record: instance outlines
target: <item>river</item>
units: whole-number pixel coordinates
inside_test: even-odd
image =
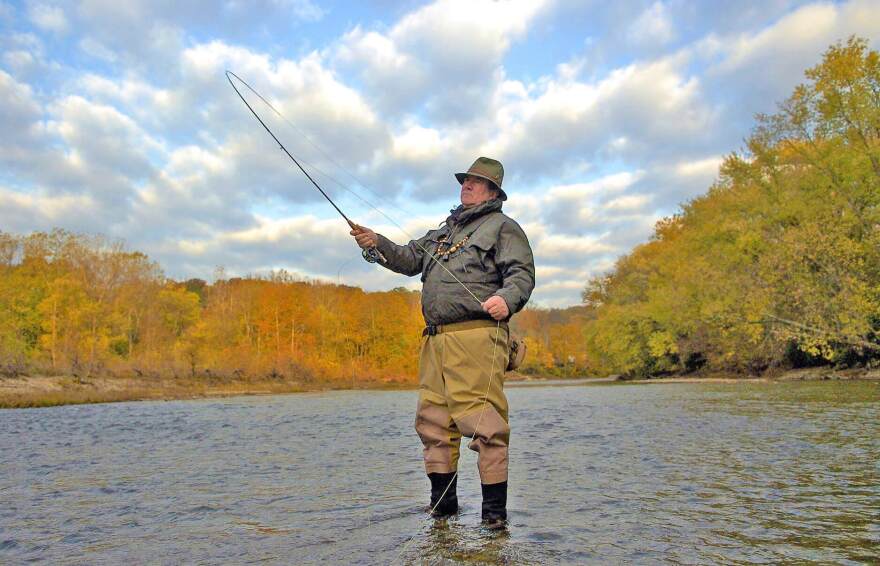
[[[124,403],[0,411],[0,564],[40,561],[56,564],[270,564],[395,563],[440,564],[540,564],[877,563],[880,555],[880,384],[873,382],[544,386],[509,388],[512,434],[508,531],[494,534],[479,527],[480,497],[474,455],[463,446],[459,490],[461,515],[448,521],[432,521],[425,516],[428,486],[421,464],[420,444],[412,429],[415,391],[352,391],[186,401]]]

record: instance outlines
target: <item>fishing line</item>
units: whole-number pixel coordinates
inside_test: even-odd
[[[325,159],[376,198],[380,199],[384,197],[374,190],[366,183],[355,175],[335,159],[326,150],[286,117],[269,101],[233,72],[227,70],[227,79],[230,73],[256,96],[299,136],[304,139],[322,155]],[[310,165],[329,180],[350,193],[367,205],[378,211],[373,205],[363,199],[342,182],[331,175],[322,171],[318,167]],[[416,216],[412,213],[390,202],[389,205],[408,216]]]
[[[286,148],[246,100],[232,81],[230,75],[234,76],[245,85],[248,85],[242,79],[230,71],[226,70],[226,75],[230,84],[244,103],[264,128],[280,147],[297,166],[309,180],[330,203],[336,210],[350,225],[354,224],[339,208],[309,174],[297,160]]]
[[[306,170],[300,162],[291,154],[248,102],[233,82],[232,76],[253,93],[267,106],[320,151],[333,163],[357,181],[359,180],[348,172],[317,145],[288,120],[267,100],[245,81],[231,71],[227,70],[226,75],[228,81],[239,97],[254,116],[284,152],[297,166],[353,229],[361,227],[348,218],[339,208]],[[482,301],[450,270],[440,261],[438,257],[413,237],[399,224],[383,211],[328,174],[322,173],[362,202],[380,214],[395,226],[453,278],[468,294],[482,306]],[[472,438],[477,438],[478,429],[488,405],[488,397],[495,371],[496,357],[501,321],[497,320],[496,333],[493,341],[492,362],[486,392],[484,396],[480,413]],[[442,501],[452,484],[452,480],[431,510],[432,514]],[[406,543],[398,556],[403,552],[415,536],[414,534]],[[360,183],[365,189],[370,190],[364,183]],[[319,172],[318,167],[310,166]],[[457,477],[458,469],[453,478]],[[383,262],[388,261],[381,257]]]
[[[285,153],[297,166],[348,223],[353,228],[361,228],[346,216],[304,168],[300,161],[295,158],[286,148],[247,101],[233,82],[232,76],[253,93],[283,119],[283,115],[252,87],[232,71],[226,70],[226,78],[239,97],[249,110]],[[362,202],[380,214],[395,226],[452,277],[457,283],[463,287],[468,294],[482,306],[482,301],[450,270],[441,262],[437,256],[420,243],[417,239],[413,237],[399,224],[382,210],[365,199],[344,184],[336,180],[339,185]]]

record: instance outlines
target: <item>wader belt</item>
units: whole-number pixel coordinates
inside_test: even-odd
[[[490,320],[479,319],[441,325],[430,325],[426,326],[422,333],[422,336],[431,336],[443,333],[464,330],[486,327],[497,327],[499,322]],[[507,322],[501,322],[500,326],[507,330]]]

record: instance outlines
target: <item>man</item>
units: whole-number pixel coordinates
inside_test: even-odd
[[[507,401],[503,391],[503,379],[509,353],[507,320],[526,305],[536,281],[533,255],[526,236],[518,224],[500,211],[507,194],[502,190],[503,166],[495,160],[480,156],[467,172],[454,175],[461,185],[460,204],[439,228],[402,247],[370,229],[358,226],[350,232],[363,249],[376,248],[382,255],[381,264],[390,270],[410,276],[421,274],[423,315],[427,324],[421,344],[419,370],[420,390],[415,427],[423,443],[425,469],[431,483],[431,510],[438,518],[457,513],[456,476],[461,435],[473,438],[468,447],[478,452],[478,465],[483,493],[482,520],[492,528],[503,528],[506,522],[509,426]]]

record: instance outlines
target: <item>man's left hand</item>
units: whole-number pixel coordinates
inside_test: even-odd
[[[481,304],[483,310],[491,315],[493,319],[500,321],[506,319],[510,313],[509,309],[506,302],[502,297],[496,295],[491,297]]]

